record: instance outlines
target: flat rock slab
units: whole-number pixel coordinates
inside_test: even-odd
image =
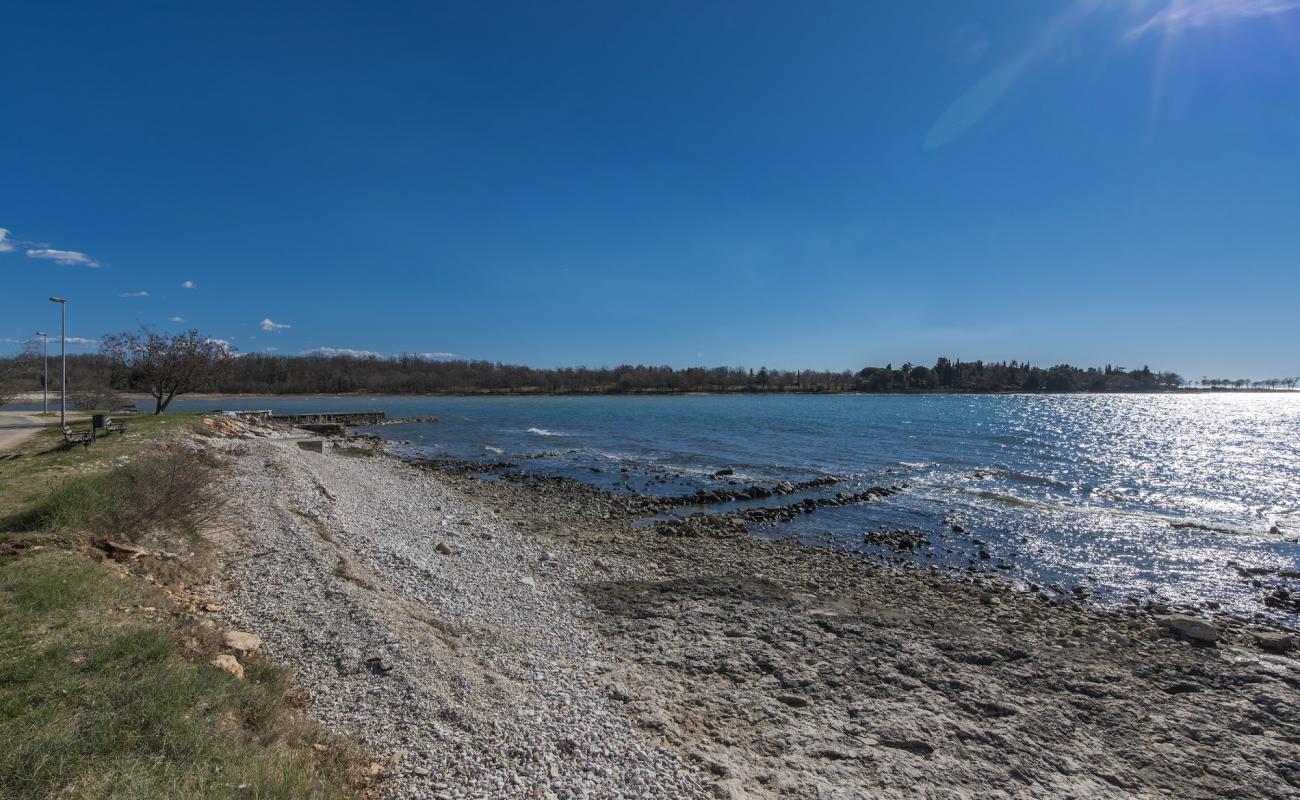
[[[228,630],[223,633],[223,641],[227,647],[240,652],[255,652],[259,650],[262,643],[260,637],[254,634],[232,630]]]
[[[1214,626],[1205,620],[1198,617],[1181,614],[1175,614],[1161,617],[1157,621],[1159,626],[1173,631],[1183,638],[1193,641],[1209,644],[1216,643],[1218,636],[1218,631]]]

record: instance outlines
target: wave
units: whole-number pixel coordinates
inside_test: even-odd
[[[485,445],[484,449],[490,452],[497,454],[504,454],[505,450],[502,448],[489,445]]]
[[[994,467],[977,469],[973,472],[977,479],[986,479],[994,477],[998,477],[1022,483],[1033,484],[1066,490],[1072,489],[1071,484],[1053,477],[1024,472],[1012,469]]]
[[[535,435],[549,437],[560,437],[569,436],[570,434],[561,432],[548,430],[543,428],[531,427],[526,432]]]
[[[928,484],[937,488],[951,490],[955,488],[958,492],[1007,506],[1039,509],[1060,512],[1131,518],[1167,525],[1177,530],[1195,530],[1237,536],[1260,535],[1262,531],[1245,529],[1188,517],[1177,517],[1133,509],[1108,508],[1103,506],[1073,505],[1043,502],[997,492],[936,484]]]

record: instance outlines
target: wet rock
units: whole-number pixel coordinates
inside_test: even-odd
[[[925,547],[929,545],[928,539],[920,532],[905,530],[870,532],[863,535],[863,544],[887,547],[899,552],[911,551],[918,547]]]

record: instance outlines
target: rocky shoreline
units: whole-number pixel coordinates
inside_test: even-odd
[[[1300,666],[1287,633],[1231,620],[1209,620],[1165,609],[1100,612],[1070,593],[1018,592],[985,575],[958,580],[922,569],[877,565],[838,551],[752,537],[734,512],[639,526],[662,500],[613,495],[576,482],[541,478],[485,480],[462,468],[305,451],[274,437],[212,441],[232,458],[230,485],[240,529],[229,546],[259,556],[232,561],[218,591],[231,621],[262,636],[265,653],[297,670],[315,717],[370,747],[390,797],[732,797],[736,798],[1073,797],[1300,797]],[[799,513],[800,500],[779,513]]]

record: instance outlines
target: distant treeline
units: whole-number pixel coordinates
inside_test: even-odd
[[[289,356],[248,354],[235,359],[212,383],[199,391],[264,394],[367,393],[495,393],[542,394],[585,393],[780,392],[834,393],[839,392],[1140,392],[1177,390],[1191,385],[1176,373],[1109,366],[1085,369],[1065,364],[1041,367],[1018,361],[992,362],[939,359],[931,366],[907,364],[840,371],[789,370],[625,365],[616,367],[540,369],[485,361],[452,360],[436,361],[414,356],[363,358],[343,356]],[[122,391],[135,389],[104,355],[69,356],[69,384],[72,389],[102,387]],[[1200,384],[1217,388],[1294,388],[1296,378],[1264,381],[1205,379]],[[39,366],[31,365],[24,381],[28,389],[40,389]]]

